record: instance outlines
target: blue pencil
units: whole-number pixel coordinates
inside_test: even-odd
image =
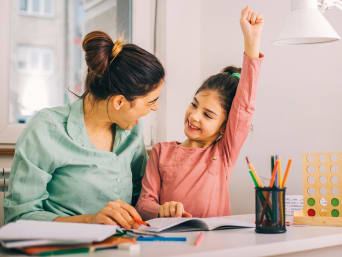
[[[185,237],[159,237],[159,236],[145,237],[147,236],[143,237],[141,236],[137,238],[137,241],[185,241],[188,239]]]

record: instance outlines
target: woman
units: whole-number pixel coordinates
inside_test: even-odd
[[[27,125],[16,145],[16,151],[10,175],[8,195],[4,201],[5,223],[21,219],[109,224],[118,224],[125,228],[134,228],[138,226],[133,219],[142,219],[133,207],[139,196],[141,188],[141,179],[144,174],[147,157],[140,126],[137,122],[139,118],[158,108],[157,101],[161,91],[164,77],[164,69],[156,57],[134,44],[125,44],[118,40],[114,42],[107,34],[95,30],[84,37],[83,46],[88,70],[85,82],[86,91],[80,99],[68,106],[45,109],[37,113]]]

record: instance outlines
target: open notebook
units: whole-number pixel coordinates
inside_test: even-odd
[[[18,220],[18,221],[5,225],[0,228],[0,242],[3,247],[10,248],[40,245],[63,244],[76,244],[98,242],[102,241],[110,236],[114,235],[119,227],[117,226],[93,224],[88,224],[60,222],[37,221],[29,220]]]
[[[254,228],[255,224],[248,221],[238,219],[234,219],[234,217],[226,216],[228,217],[221,217],[199,218],[158,218],[147,221],[150,227],[145,226],[141,226],[138,230],[142,231],[155,232],[175,232],[198,231],[203,231],[224,229],[245,228]]]

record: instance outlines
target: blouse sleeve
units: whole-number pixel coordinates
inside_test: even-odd
[[[136,206],[137,210],[140,214],[145,220],[156,218],[158,215],[160,206],[159,202],[159,198],[161,186],[161,178],[159,168],[159,160],[160,144],[158,144],[154,147],[153,147],[151,155],[147,163],[145,176],[142,181],[142,191],[138,202]]]
[[[260,69],[263,58],[263,54],[259,54],[259,58],[250,58],[244,54],[241,76],[236,93],[231,108],[226,126],[225,132],[221,141],[220,142],[220,147],[222,147],[224,152],[227,157],[229,166],[234,166],[243,144],[247,138],[250,128],[255,107],[255,101],[256,91]]]

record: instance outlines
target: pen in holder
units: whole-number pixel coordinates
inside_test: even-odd
[[[285,194],[286,188],[280,188],[275,186],[271,188],[269,187],[262,187],[264,188],[257,187],[255,188],[256,192],[256,227],[255,231],[258,233],[282,233],[286,232],[285,219]]]

